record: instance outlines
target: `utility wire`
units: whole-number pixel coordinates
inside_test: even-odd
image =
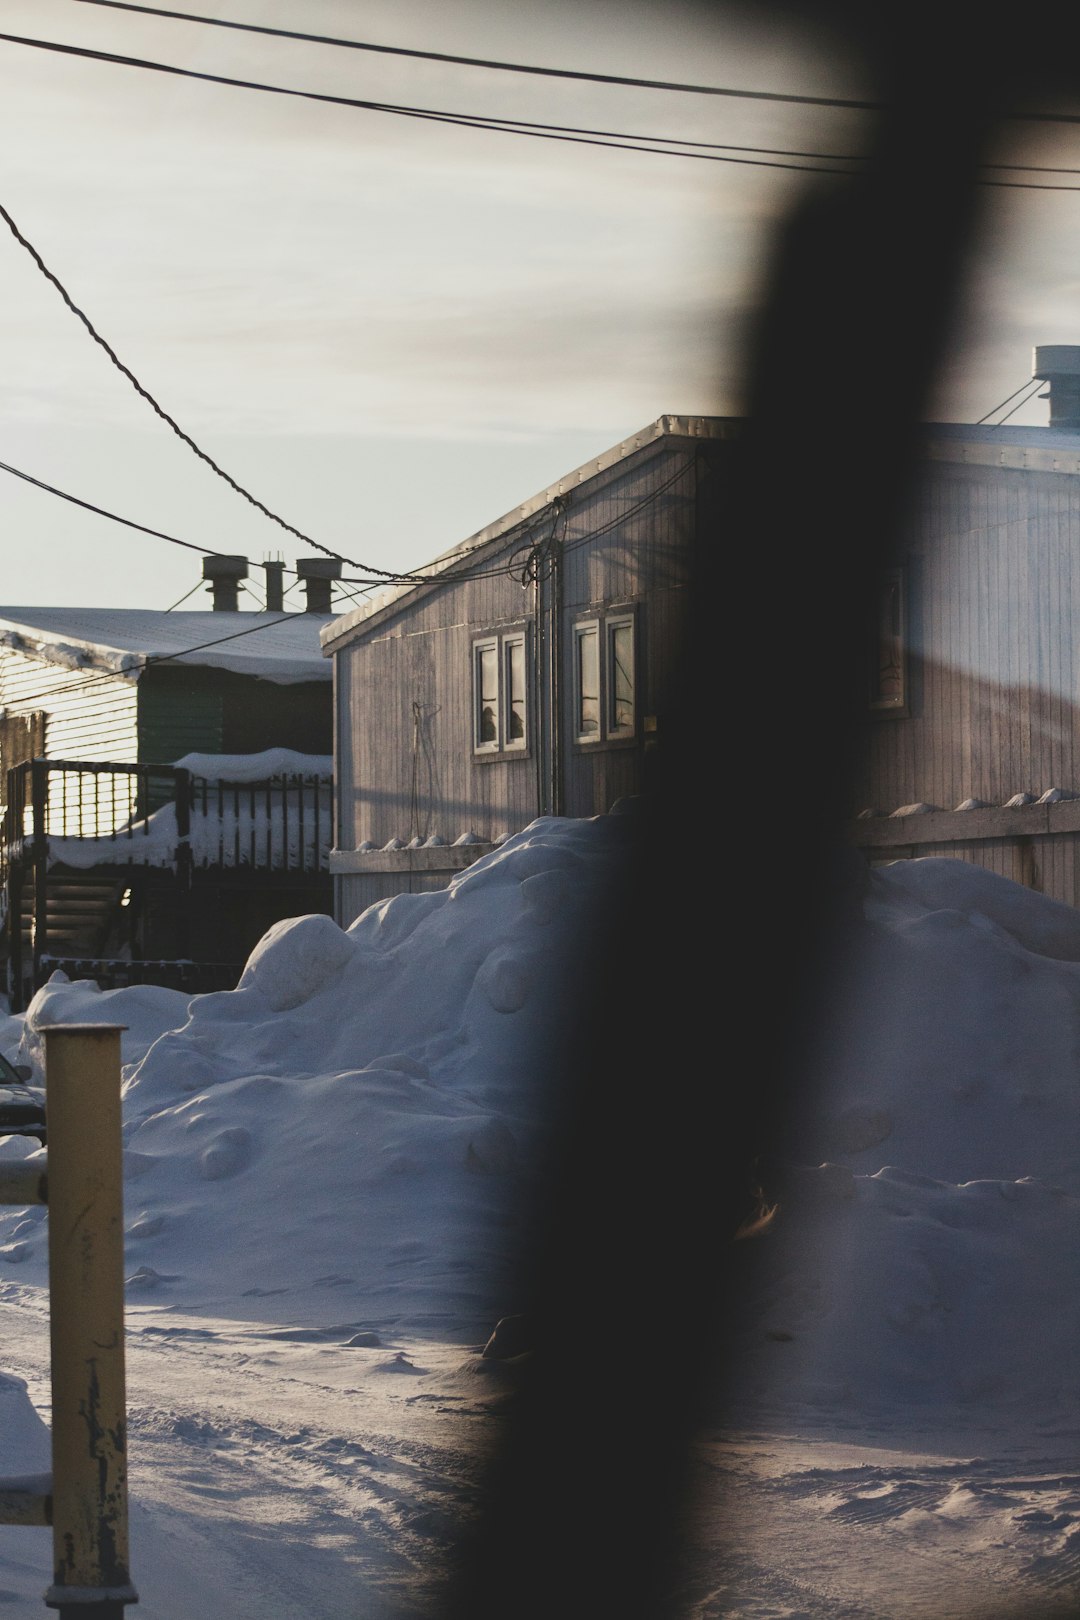
[[[499,133],[693,160],[810,173],[850,175],[858,170],[822,167],[814,163],[793,163],[769,157],[739,157],[728,155],[734,151],[766,151],[770,149],[726,146],[708,150],[686,149],[706,145],[674,137],[608,135],[601,131],[589,132],[570,126],[536,124],[493,116],[467,114],[328,94],[204,72],[140,58],[0,32],[1,41],[113,64],[135,67],[179,77],[323,103]],[[787,96],[763,92],[724,91],[757,99],[883,110],[884,104],[851,102],[830,98]],[[997,188],[1071,192],[1080,190],[1080,186],[1019,181],[976,179],[975,184]],[[1002,114],[1009,119],[1080,124],[1080,114],[1032,113]],[[859,160],[854,155],[836,156],[829,161],[851,163]],[[267,514],[293,533],[299,532],[272,513]],[[105,0],[84,0],[86,4]]]
[[[129,381],[139,395],[147,401],[155,412],[192,451],[239,494],[276,523],[319,551],[355,566],[352,559],[343,558],[282,519],[237,482],[204,451],[196,443],[159,404],[101,335],[87,316],[75,303],[59,279],[48,267],[36,249],[22,233],[5,207],[0,203],[0,215],[16,239],[30,255],[41,272],[55,287],[69,309],[74,313],[117,368]]]
[[[1007,405],[1020,394],[1026,392],[1031,386],[1032,379],[1028,379],[1021,386],[978,420],[975,425],[983,425],[994,415],[1006,405]]]
[[[80,690],[110,680],[121,680],[154,664],[182,659],[187,656],[295,619],[301,615],[290,613],[271,620],[242,629],[197,645],[167,653],[139,655],[137,661],[122,669],[105,671],[90,677],[76,679],[64,685],[56,686],[36,694],[20,695],[20,704],[32,704],[69,691]]]
[[[1032,387],[1005,416],[992,426],[995,428],[999,428],[1026,403],[1033,398],[1043,384],[1043,379],[1036,379]]]
[[[249,24],[112,0],[79,0],[79,2],[148,15],[361,51],[462,65],[492,70],[622,86],[725,97],[838,107],[860,110],[879,110],[881,104],[864,101],[763,92],[566,69],[553,68],[370,43]]]
[[[168,653],[146,655],[124,669],[105,671],[90,677],[80,676],[68,683],[34,694],[20,696],[20,704],[32,704],[70,691],[81,690],[108,680],[121,680],[156,663],[174,661],[300,617],[295,611],[193,646]],[[606,533],[650,505],[696,464],[691,458],[655,489],[618,516],[610,519],[595,530],[564,543],[561,549],[572,550]],[[509,561],[497,569],[441,573],[404,579],[400,583],[449,583],[461,578],[472,579],[518,573],[512,563],[524,547],[510,534],[503,549],[510,552]],[[551,503],[554,513],[551,531],[547,537],[533,543],[534,552],[542,553],[553,536],[559,519],[568,509],[565,496]],[[527,521],[535,528],[546,507]],[[286,588],[285,595],[296,589],[296,583]],[[195,586],[181,602],[194,593]],[[518,575],[525,581],[525,570]]]
[[[676,138],[628,135],[624,138],[613,132],[610,136],[601,131],[576,130],[573,126],[545,125],[487,115],[477,115],[321,93],[223,75],[219,75],[140,58],[0,32],[0,40],[67,55],[158,72],[189,79],[393,115],[527,137],[698,160],[821,173],[846,173],[850,171],[825,169],[776,161],[725,156],[721,151],[675,150],[695,143]]]
[[[0,469],[46,492],[97,515],[137,531],[206,556],[223,557],[241,554],[232,553],[226,554],[209,547],[190,542],[136,522],[74,495],[0,460]],[[393,572],[376,568],[372,565],[357,564],[367,568],[371,577],[357,579],[346,575],[334,583],[358,584],[369,588],[385,584],[425,583],[433,579],[468,577],[472,578],[489,577],[480,572],[433,574],[416,571]],[[293,591],[300,577],[296,570],[286,570],[295,577],[288,589]],[[261,566],[245,556],[245,560],[251,568]]]
[[[0,469],[70,503],[113,521],[148,535],[205,555],[220,557],[227,555],[205,546],[195,544],[138,523],[66,492],[7,463],[0,462]]]
[[[80,3],[168,19],[367,52],[516,73],[621,86],[788,104],[818,106],[859,111],[887,111],[890,103],[850,98],[816,96],[657,80],[509,62],[372,43],[251,24],[133,3],[129,0],[75,0]],[[1032,111],[1018,111],[999,115],[1013,121],[1080,123],[1080,115]]]

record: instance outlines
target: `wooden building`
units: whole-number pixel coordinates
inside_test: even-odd
[[[282,623],[278,614],[0,607],[0,780],[12,766],[33,757],[124,763],[171,761],[190,752],[236,754],[286,747],[313,753],[331,752],[331,685],[321,664],[317,635],[327,617],[296,613]]]
[[[17,1008],[55,967],[107,983],[147,979],[206,988],[234,982],[248,953],[272,922],[289,915],[330,910],[329,847],[333,685],[317,639],[329,613],[158,612],[114,609],[0,608],[0,779],[4,792],[0,869],[3,940],[10,997]]]
[[[335,915],[345,926],[375,901],[397,893],[442,887],[469,862],[540,815],[592,816],[644,790],[651,750],[662,745],[694,545],[711,526],[711,501],[740,427],[733,419],[665,416],[526,502],[423,569],[425,582],[392,587],[325,626],[320,636],[335,676]]]
[[[848,836],[874,862],[930,855],[968,859],[1070,904],[1080,904],[1080,490],[1080,347],[1037,348],[1034,375],[1049,383],[1049,427],[935,425],[925,433],[925,477],[905,540],[885,571],[869,640],[869,666],[862,697],[864,732]]]

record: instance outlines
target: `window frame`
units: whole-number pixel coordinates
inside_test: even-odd
[[[604,620],[605,642],[605,664],[607,675],[607,689],[605,695],[605,734],[614,740],[636,737],[638,712],[637,693],[637,668],[636,619],[632,612],[608,615]],[[616,693],[614,635],[620,629],[629,629],[630,673],[630,701],[631,718],[629,724],[618,725],[615,716]]]
[[[472,737],[474,754],[489,754],[500,750],[502,718],[500,698],[502,685],[500,663],[500,645],[498,636],[486,636],[472,641]],[[483,706],[485,694],[481,671],[485,655],[494,652],[495,688],[494,700],[495,710],[495,735],[493,739],[484,739],[482,735]]]
[[[532,744],[533,711],[530,624],[526,621],[506,628],[475,636],[471,640],[472,757],[475,761],[516,759],[530,756]],[[481,734],[482,699],[481,678],[481,657],[494,651],[496,680],[495,711],[495,738],[483,741]],[[513,694],[512,659],[516,649],[520,649],[522,675],[520,709],[515,711]],[[521,738],[510,735],[515,712],[520,714],[523,730]]]
[[[571,657],[572,697],[571,728],[575,747],[584,750],[636,743],[642,721],[639,684],[640,664],[638,649],[638,613],[635,606],[594,611],[572,622],[572,650]],[[590,634],[596,637],[598,672],[598,724],[595,732],[584,731],[581,724],[583,696],[582,685],[581,642]],[[622,725],[616,723],[615,714],[616,689],[614,676],[616,632],[628,629],[630,634],[630,701],[632,713],[630,723]]]
[[[576,743],[585,746],[592,746],[603,740],[603,721],[604,717],[603,694],[601,621],[598,616],[574,622],[572,627],[573,641],[573,735]],[[587,639],[595,644],[596,674],[596,691],[595,698],[597,709],[595,732],[587,731],[582,724],[585,695],[583,691],[582,666],[582,647]]]
[[[874,616],[869,635],[867,708],[877,718],[910,717],[908,572],[904,564],[895,564],[882,570],[877,581],[873,605]],[[886,670],[896,671],[892,678],[895,688],[890,694],[884,691]],[[886,626],[886,615],[891,622]]]
[[[528,636],[524,626],[520,629],[500,636],[500,671],[503,683],[500,707],[503,726],[501,737],[503,752],[519,754],[528,752],[530,740]],[[512,726],[515,713],[510,657],[515,648],[521,649],[521,710],[522,732],[520,737],[513,737]]]

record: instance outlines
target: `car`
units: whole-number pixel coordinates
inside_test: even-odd
[[[33,1136],[44,1146],[46,1141],[45,1089],[28,1084],[34,1072],[29,1065],[12,1063],[0,1054],[0,1135]]]

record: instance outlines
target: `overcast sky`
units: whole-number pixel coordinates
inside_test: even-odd
[[[417,567],[664,413],[739,413],[742,359],[775,221],[806,181],[781,170],[548,142],[294,100],[0,43],[0,202],[120,357],[189,435],[266,505],[322,544],[382,568]],[[5,0],[3,31],[326,93],[606,129],[824,152],[856,152],[866,133],[860,114],[513,75],[306,44],[108,10],[73,0]],[[207,548],[294,560],[310,549],[248,506],[176,438],[110,363],[14,238],[0,223],[0,460],[107,509]],[[188,0],[200,14],[413,48],[635,76],[821,95],[858,96],[866,88],[835,42],[754,26],[742,10],[610,0],[523,7],[487,0]],[[996,191],[967,302],[968,319],[943,370],[935,416],[974,422],[1027,379],[1034,343],[1080,342],[1076,230],[1080,192]],[[199,556],[88,515],[1,472],[5,602],[169,607],[200,582]],[[1014,421],[1043,424],[1047,407],[1034,400]],[[184,606],[209,605],[200,587]]]

